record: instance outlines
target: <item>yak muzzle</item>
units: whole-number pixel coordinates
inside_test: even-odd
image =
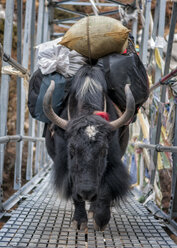
[[[91,202],[96,200],[97,196],[97,192],[95,188],[85,187],[81,188],[83,187],[79,187],[75,195],[76,200],[81,201],[89,201]]]

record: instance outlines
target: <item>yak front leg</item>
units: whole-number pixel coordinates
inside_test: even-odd
[[[94,212],[93,216],[94,220],[94,229],[97,231],[104,231],[106,227],[109,222],[111,214],[110,211],[110,206],[111,202],[107,200],[97,200],[97,202]]]
[[[94,201],[90,203],[90,207],[88,213],[88,217],[89,219],[93,219],[94,214],[96,207],[97,201]]]
[[[100,189],[96,202],[96,204],[94,204],[94,212],[93,216],[94,220],[94,227],[96,231],[104,231],[106,227],[109,222],[111,216],[111,212],[110,210],[112,199],[110,190],[107,184],[104,184]]]
[[[85,230],[87,229],[87,225],[88,221],[87,214],[85,208],[85,201],[81,202],[74,200],[74,204],[75,208],[74,215],[72,221],[73,227],[76,231],[77,229],[81,230]]]

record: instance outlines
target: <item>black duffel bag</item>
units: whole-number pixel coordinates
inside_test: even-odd
[[[149,83],[146,71],[144,66],[139,57],[136,53],[126,54],[125,55],[114,53],[101,58],[98,60],[97,65],[100,66],[105,73],[108,89],[108,94],[114,103],[119,107],[121,111],[124,111],[126,107],[126,101],[124,88],[127,83],[129,83],[132,85],[130,87],[134,97],[136,105],[136,111],[147,99],[149,95]]]

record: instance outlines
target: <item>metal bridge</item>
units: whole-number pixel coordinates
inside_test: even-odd
[[[89,220],[87,232],[77,231],[73,231],[71,223],[73,210],[73,206],[71,202],[65,202],[60,200],[55,192],[51,188],[48,175],[32,194],[27,197],[14,212],[11,218],[5,225],[0,232],[0,247],[58,247],[62,248],[64,247],[73,248],[77,247],[92,248],[94,247],[101,248],[107,247],[112,248],[125,247],[129,248],[136,247],[163,247],[177,247],[165,232],[158,221],[139,203],[130,195],[126,201],[121,203],[119,207],[112,209],[112,216],[108,226],[104,232],[97,232],[93,230],[93,225],[92,220]]]
[[[137,37],[138,17],[141,18],[143,26],[140,48],[140,56],[147,69],[154,53],[154,48],[148,49],[149,29],[154,40],[156,39],[155,47],[158,51],[159,58],[163,58],[163,48],[162,41],[164,36],[166,0],[160,0],[156,2],[152,26],[151,9],[151,1],[133,1],[135,5],[124,3],[129,1],[120,1],[110,0],[97,2],[75,0],[71,1],[65,0],[58,1],[46,0],[25,0],[25,13],[23,17],[23,0],[5,0],[4,34],[3,44],[0,48],[2,67],[0,90],[0,224],[4,224],[0,230],[0,247],[66,247],[70,248],[95,247],[99,248],[140,247],[152,247],[156,248],[177,247],[175,243],[168,234],[177,234],[177,225],[175,221],[177,214],[177,111],[176,103],[177,96],[174,96],[175,107],[174,112],[174,131],[173,146],[160,145],[161,129],[164,109],[160,107],[165,102],[166,90],[171,78],[177,75],[176,68],[169,74],[172,50],[172,45],[177,17],[177,4],[174,0],[168,42],[163,72],[159,65],[155,66],[155,76],[153,89],[162,84],[162,91],[157,89],[157,94],[160,100],[154,142],[151,138],[149,143],[136,142],[132,145],[146,150],[150,155],[149,164],[150,178],[147,190],[143,192],[145,164],[140,158],[139,178],[137,185],[120,205],[112,207],[112,216],[108,226],[104,232],[94,232],[92,220],[89,219],[88,228],[85,232],[72,230],[72,222],[73,206],[72,202],[66,202],[60,199],[54,190],[50,181],[52,165],[45,148],[45,141],[42,136],[43,124],[32,119],[27,110],[25,97],[26,91],[25,82],[29,80],[29,76],[37,68],[36,63],[35,46],[52,38],[62,36],[61,27],[65,30],[74,22],[86,15],[81,9],[88,7],[89,14],[112,15],[119,15],[119,18],[128,18],[132,20],[132,33],[136,41]],[[172,170],[171,201],[168,215],[161,211],[152,200],[148,200],[144,206],[136,200],[143,193],[146,200],[155,190],[156,174],[158,170],[158,153],[170,152],[172,156]],[[4,172],[6,164],[5,155],[8,147],[15,144],[16,156],[13,161],[14,171],[14,178],[13,187],[15,192],[8,199],[4,199],[3,194]],[[16,125],[16,133],[11,133],[9,129],[8,116],[8,108],[10,104],[9,94],[11,85],[15,79],[11,80],[12,75],[16,75],[17,105],[14,109],[16,120],[9,125]],[[17,31],[17,50],[12,49],[15,27]],[[146,136],[142,129],[141,134],[142,139]],[[24,162],[25,149],[28,151]],[[22,172],[25,166],[25,178]],[[13,65],[13,70],[7,66]],[[17,58],[13,59],[16,52]],[[62,16],[62,12],[68,13]]]

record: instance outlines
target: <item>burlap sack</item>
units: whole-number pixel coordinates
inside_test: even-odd
[[[128,38],[129,30],[121,24],[121,22],[115,19],[110,17],[100,16],[91,16],[83,18],[76,23],[68,30],[59,44],[63,45],[73,50],[75,50],[79,53],[85,56],[93,59],[97,59],[106,55],[114,52],[121,53],[126,49],[128,42]]]

